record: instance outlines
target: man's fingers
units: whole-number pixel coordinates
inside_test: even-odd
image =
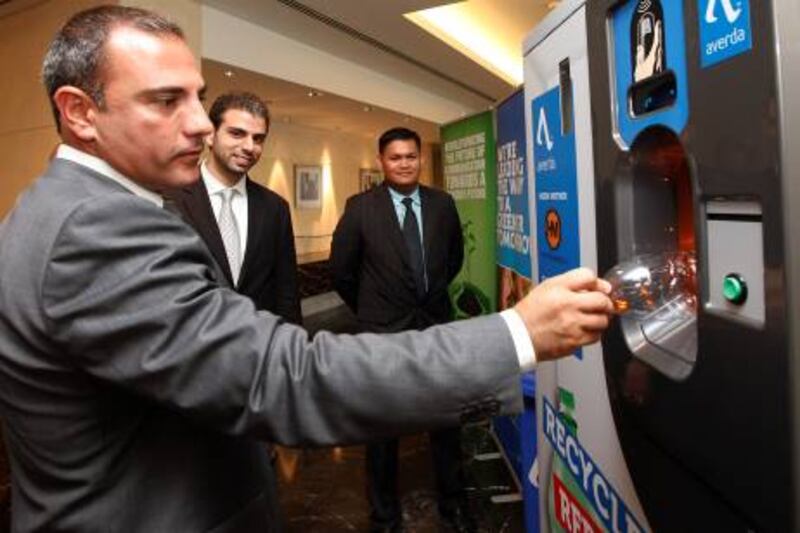
[[[592,292],[585,292],[575,294],[577,308],[583,312],[596,313],[612,313],[614,309],[611,301],[604,293],[594,291]]]
[[[590,268],[581,267],[567,272],[559,276],[558,279],[565,287],[573,291],[578,291],[595,290],[597,286],[597,276]]]
[[[585,315],[581,325],[582,329],[587,332],[591,332],[593,334],[599,334],[607,328],[609,324],[609,319],[608,315],[602,314],[593,314],[591,315]]]
[[[584,346],[588,345],[593,344],[599,341],[601,337],[601,332],[599,331],[589,333],[582,344]]]
[[[602,278],[597,278],[595,290],[596,290],[605,294],[608,295],[610,294],[613,288],[611,284],[606,280]]]

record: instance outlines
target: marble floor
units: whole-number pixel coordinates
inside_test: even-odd
[[[311,450],[279,449],[277,463],[282,509],[286,523],[287,533],[330,532],[364,532],[368,530],[368,506],[365,493],[364,446]],[[480,460],[475,457],[492,456],[497,447],[485,424],[464,428],[465,469],[467,476],[469,506],[482,533],[524,532],[522,503],[511,496],[518,492],[503,459]],[[408,531],[422,533],[447,532],[448,528],[439,521],[427,434],[401,438],[399,489],[405,525]]]
[[[288,533],[331,532],[367,532],[369,510],[365,493],[364,446],[310,450],[279,449],[277,464],[281,502]],[[482,533],[524,532],[523,504],[516,496],[519,492],[508,467],[498,453],[498,447],[487,422],[463,427],[462,439],[470,508]],[[428,439],[426,434],[403,437],[400,441],[400,463],[399,488],[405,524],[408,531],[422,533],[444,532],[449,530],[439,521]],[[304,324],[311,334],[322,329],[342,333],[356,332],[355,319],[343,304],[330,294],[304,300]]]

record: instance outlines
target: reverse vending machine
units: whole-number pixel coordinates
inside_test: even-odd
[[[539,281],[581,264],[640,282],[615,295],[619,314],[601,342],[558,362],[537,367],[538,471],[542,531],[791,531],[800,529],[800,502],[798,498],[800,390],[799,308],[800,192],[800,1],[791,0],[567,0],[525,39],[525,87],[532,221],[537,251],[533,271]]]

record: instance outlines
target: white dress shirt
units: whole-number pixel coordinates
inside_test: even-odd
[[[136,195],[152,202],[158,206],[163,208],[163,198],[158,194],[142,187],[127,177],[117,171],[106,162],[99,158],[65,144],[60,144],[57,150],[55,157],[73,162],[89,168],[118,183]]]
[[[240,245],[240,251],[239,264],[242,264],[246,249],[248,225],[248,203],[246,181],[245,175],[241,177],[238,182],[231,187],[228,187],[215,177],[204,162],[201,166],[201,175],[208,193],[215,219],[218,223],[222,204],[222,197],[221,192],[225,189],[230,188],[235,190],[239,193],[232,196],[231,205],[239,235]]]

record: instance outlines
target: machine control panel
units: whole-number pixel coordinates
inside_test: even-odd
[[[765,320],[763,229],[761,205],[755,202],[714,200],[706,203],[706,218],[708,245],[708,275],[709,293],[705,308],[707,312],[739,321],[754,327],[763,327]],[[731,243],[746,242],[747,246],[732,246]]]

